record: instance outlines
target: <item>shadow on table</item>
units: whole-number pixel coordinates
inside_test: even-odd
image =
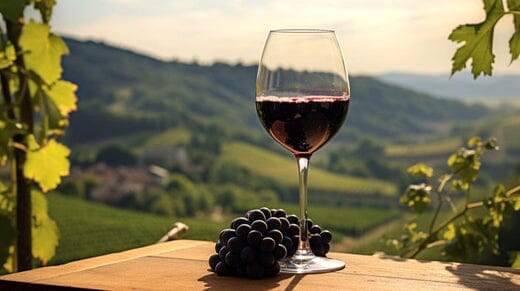
[[[486,266],[478,265],[462,264],[460,265],[446,266],[446,270],[456,275],[459,279],[459,283],[465,286],[478,290],[520,290],[520,285],[513,282],[511,276],[514,275],[520,276],[520,269],[492,268],[486,268]]]
[[[295,290],[298,284],[305,275],[300,275],[286,274],[282,273],[272,278],[265,278],[258,280],[254,280],[245,278],[233,277],[225,277],[219,276],[215,273],[211,273],[199,278],[198,281],[204,282],[205,286],[205,290],[231,290],[244,289],[248,291],[255,290],[267,290],[281,287],[279,282],[292,277],[292,279],[284,290],[288,291]]]
[[[458,283],[475,290],[520,290],[520,285],[512,281],[512,275],[520,276],[520,269],[516,269],[481,265],[467,264],[462,263],[460,264],[454,264],[446,262],[442,262],[440,263],[452,264],[445,267],[446,270],[458,277]],[[377,254],[378,258],[390,260],[397,262],[406,262],[407,259],[395,256],[390,256],[381,254]],[[421,260],[415,260],[420,263],[430,263],[433,261]]]

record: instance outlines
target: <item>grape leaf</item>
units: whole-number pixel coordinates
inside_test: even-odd
[[[513,22],[515,30],[509,42],[509,46],[511,55],[511,63],[517,59],[519,57],[520,53],[520,15],[514,13],[513,18]],[[511,0],[507,0],[509,10],[511,10],[520,11],[520,1]]]
[[[2,235],[2,239],[0,239],[0,267],[6,262],[9,255],[9,249],[13,243],[16,235],[16,231],[10,220],[7,215],[0,213],[0,232]]]
[[[0,53],[0,69],[2,69],[6,68],[12,64],[12,63],[16,58],[16,53],[14,47],[11,43],[7,43],[3,49]]]
[[[32,226],[32,238],[33,242],[32,247],[32,253],[34,257],[40,259],[45,266],[51,258],[55,255],[55,249],[59,242],[59,231],[56,222],[48,216],[48,206],[46,198],[40,191],[31,191],[32,213],[33,217]]]
[[[68,54],[68,48],[61,38],[50,33],[50,27],[45,24],[37,23],[31,20],[28,24],[24,25],[22,33],[19,42],[24,52],[24,58],[27,68],[35,73],[47,84],[51,84],[60,78],[62,73],[61,60],[61,56],[64,54]]]
[[[432,168],[428,166],[423,163],[419,163],[414,165],[407,168],[407,173],[411,176],[417,178],[424,177],[428,177],[428,178],[432,177],[433,173],[433,168]]]
[[[0,165],[4,165],[6,161],[10,151],[10,146],[11,140],[14,135],[20,131],[21,127],[16,123],[10,121],[6,121],[0,120]]]
[[[16,21],[23,16],[23,11],[25,7],[25,1],[23,0],[3,0],[1,1],[0,2],[0,13],[3,17],[12,21]]]
[[[68,116],[68,113],[77,109],[76,103],[77,99],[75,93],[77,86],[73,83],[66,81],[60,80],[55,83],[47,90],[44,86],[44,91],[56,105],[63,116]]]
[[[57,187],[61,181],[61,177],[69,174],[70,163],[67,158],[71,151],[65,146],[57,142],[52,138],[46,145],[34,150],[34,149],[28,151],[26,161],[24,165],[24,173],[25,177],[32,179],[38,183],[42,191],[46,192]]]
[[[492,75],[492,66],[495,57],[492,51],[493,41],[493,34],[495,26],[498,21],[505,13],[502,0],[483,0],[486,17],[484,21],[476,24],[470,24],[460,25],[452,31],[448,38],[453,41],[459,43],[465,43],[457,49],[452,59],[453,62],[451,75],[465,68],[468,61],[472,58],[472,73],[475,80],[482,72],[485,75]]]
[[[463,182],[469,183],[473,182],[477,178],[481,164],[479,155],[473,150],[462,149],[457,153],[453,154],[448,158],[447,163],[454,173],[455,173],[460,177]]]

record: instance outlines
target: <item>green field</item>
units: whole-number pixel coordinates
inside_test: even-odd
[[[190,229],[184,237],[188,239],[215,240],[218,235],[219,230],[227,226],[228,222],[216,222],[206,219],[183,218],[177,219],[120,209],[76,198],[67,197],[59,194],[49,194],[49,212],[52,218],[57,221],[60,233],[60,243],[56,251],[56,256],[51,260],[50,264],[58,264],[70,261],[152,244],[158,241],[171,227],[176,221],[181,221],[189,225]]]
[[[289,154],[285,157],[273,153],[244,143],[235,142],[224,144],[221,159],[234,163],[244,168],[275,180],[284,186],[297,187],[298,183],[297,168],[296,162]],[[396,196],[398,191],[395,184],[372,178],[361,178],[336,174],[312,167],[312,162],[309,171],[309,188],[315,191],[369,195]]]
[[[239,215],[225,215],[218,221],[214,221],[209,218],[171,218],[133,211],[120,209],[84,200],[52,193],[48,195],[49,201],[49,210],[51,217],[57,221],[60,233],[60,243],[56,251],[56,255],[49,264],[60,264],[70,261],[138,247],[153,244],[167,232],[174,222],[180,221],[187,224],[191,228],[182,238],[215,241],[221,229],[228,227],[232,218]],[[399,211],[394,210],[359,208],[310,206],[309,213],[314,222],[332,231],[336,237],[335,241],[339,243],[341,236],[360,234],[378,225],[400,217]],[[288,213],[297,213],[297,205],[281,204],[274,207],[286,209]]]
[[[460,138],[450,138],[436,141],[432,141],[425,143],[416,144],[396,145],[390,145],[385,148],[385,153],[388,157],[393,158],[417,158],[415,157],[425,158],[429,156],[447,156],[458,149],[463,145]]]

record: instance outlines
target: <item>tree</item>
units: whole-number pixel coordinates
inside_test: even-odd
[[[0,86],[2,99],[0,103],[0,166],[8,168],[9,177],[0,181],[0,229],[2,236],[0,243],[0,263],[9,271],[20,271],[32,268],[32,258],[37,257],[44,265],[54,254],[55,248],[58,243],[58,232],[56,223],[48,216],[46,199],[42,192],[46,192],[57,187],[61,181],[61,177],[68,174],[70,165],[68,159],[69,149],[58,141],[68,125],[68,114],[76,109],[76,85],[61,79],[61,56],[68,53],[68,49],[61,38],[51,33],[49,23],[56,0],[2,0],[0,4],[0,12],[4,23],[0,25]],[[26,22],[23,14],[26,9],[38,11],[42,21],[30,20]]]

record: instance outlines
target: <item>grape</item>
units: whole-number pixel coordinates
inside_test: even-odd
[[[280,265],[278,261],[294,255],[298,249],[300,233],[299,218],[295,215],[287,215],[283,209],[270,209],[266,207],[249,210],[244,217],[238,217],[232,220],[230,228],[224,229],[219,233],[219,238],[215,244],[215,253],[209,257],[208,262],[211,270],[221,276],[227,276],[231,275],[256,279],[269,276],[274,276],[280,272]],[[308,231],[304,235],[309,237],[309,244],[315,256],[326,256],[330,249],[330,242],[332,238],[331,232],[323,229],[309,219],[305,221]]]
[[[281,220],[279,218],[275,217],[271,217],[266,220],[266,222],[269,230],[270,229],[274,229],[281,230],[282,224]]]
[[[221,260],[219,254],[212,254],[214,255],[210,256],[209,261],[210,268],[214,271],[216,267],[217,263],[219,263]]]
[[[262,220],[257,220],[253,222],[252,221],[251,228],[260,232],[263,234],[267,232],[268,227],[266,222]]]
[[[273,252],[275,259],[278,260],[282,259],[287,255],[287,251],[286,247],[282,244],[278,244],[275,248]]]
[[[249,264],[246,267],[246,275],[251,278],[257,279],[261,278],[264,274],[264,270],[263,266],[259,263],[257,262],[253,262],[255,263]]]
[[[240,254],[241,251],[244,246],[244,244],[242,240],[240,238],[236,237],[233,237],[228,241],[227,246],[228,250],[233,253],[238,254]]]
[[[294,224],[299,225],[299,219],[296,215],[292,214],[290,216],[289,214],[286,218],[290,223]]]
[[[236,229],[236,236],[244,240],[246,239],[248,234],[251,230],[251,226],[248,224],[241,224],[243,225],[239,225]]]
[[[215,272],[220,276],[226,276],[231,274],[231,272],[229,268],[225,263],[221,261],[222,262],[217,263],[216,267],[215,268]]]
[[[229,239],[236,236],[235,230],[233,229],[225,229],[220,232],[219,237],[221,244],[226,245]]]
[[[282,232],[276,229],[271,229],[267,234],[267,236],[273,238],[273,239],[277,245],[278,244],[281,243],[283,239],[283,235]]]
[[[330,242],[332,239],[332,233],[330,231],[326,230],[325,230],[320,233],[320,234],[322,242],[326,243],[330,243]]]
[[[219,241],[217,241],[215,245],[215,251],[218,253],[220,250],[222,246],[221,242]]]
[[[309,243],[312,249],[313,246],[319,246],[317,245],[321,244],[321,236],[318,234],[312,234],[309,239]]]
[[[243,248],[240,255],[243,263],[250,263],[256,260],[257,254],[256,248],[249,246],[247,246]]]
[[[233,220],[231,224],[231,228],[235,229],[239,226],[243,224],[249,224],[249,220],[243,217],[238,217]]]
[[[285,210],[281,209],[279,209],[275,211],[273,216],[278,217],[286,217],[286,213]]]
[[[266,219],[268,219],[272,216],[271,213],[270,209],[266,207],[263,207],[258,210],[262,211]]]
[[[270,267],[264,268],[264,275],[269,277],[272,276],[277,275],[280,271],[280,266],[278,262],[276,260],[274,264],[274,265]]]
[[[287,250],[291,249],[293,245],[293,242],[291,238],[287,236],[284,236],[283,241],[282,239],[282,243],[286,248]]]
[[[263,236],[262,235],[259,231],[255,230],[251,230],[247,236],[247,243],[251,246],[255,246],[259,245],[262,240]]]
[[[275,249],[276,245],[276,242],[270,237],[264,237],[261,242],[260,246],[260,250],[264,252],[271,252]]]
[[[281,229],[282,233],[287,233],[289,229],[290,225],[290,224],[289,220],[284,217],[279,217],[281,218],[277,218],[280,220],[281,224],[281,226],[280,231]]]
[[[221,261],[225,261],[225,257],[228,252],[228,250],[226,246],[223,246],[219,251],[218,253]]]
[[[313,225],[309,230],[311,234],[320,234],[322,231],[321,227],[318,225]]]
[[[260,254],[260,262],[263,267],[269,267],[275,264],[276,259],[272,252],[264,252]]]
[[[259,220],[265,221],[266,219],[265,215],[264,214],[261,210],[255,209],[253,210],[248,211],[247,216],[248,219],[250,223],[254,223],[252,222]]]
[[[232,267],[237,267],[241,262],[241,256],[232,252],[228,252],[225,257],[225,262],[227,266]]]
[[[288,231],[287,231],[289,236],[299,235],[300,229],[298,225],[294,224],[290,224]]]

